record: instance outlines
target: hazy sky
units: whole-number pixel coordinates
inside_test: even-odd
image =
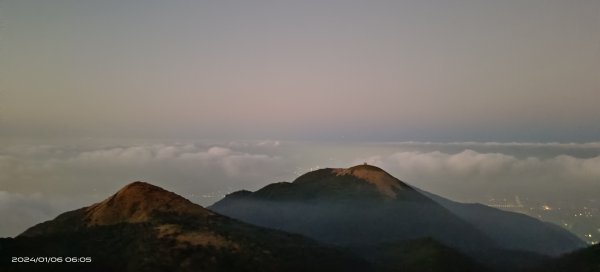
[[[185,138],[274,139],[488,141],[596,141],[600,131],[600,0],[561,1],[544,0],[486,1],[158,1],[5,1],[0,2],[0,137],[176,137]]]

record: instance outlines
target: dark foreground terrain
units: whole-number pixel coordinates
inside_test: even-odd
[[[62,214],[53,220],[33,226],[17,237],[0,239],[0,271],[410,271],[600,271],[600,250],[598,246],[582,249],[585,245],[573,235],[558,227],[523,215],[501,211],[480,205],[459,203],[415,189],[375,166],[362,165],[344,169],[323,169],[307,173],[291,183],[275,183],[255,192],[243,191],[234,193],[207,209],[195,204],[176,194],[143,182],[134,182],[102,202]]]
[[[0,240],[1,271],[365,271],[371,268],[368,263],[352,255],[330,247],[323,246],[316,242],[298,235],[256,227],[216,214],[190,202],[177,195],[146,183],[137,182],[127,186],[105,201],[91,206],[62,214],[54,220],[32,227],[16,238]],[[63,263],[11,263],[11,258],[16,256],[53,257],[63,256]],[[65,259],[69,257],[91,257],[91,263],[67,263]]]

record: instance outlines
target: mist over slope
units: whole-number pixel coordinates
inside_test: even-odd
[[[554,256],[560,255],[585,246],[585,243],[573,234],[566,230],[558,226],[551,223],[541,221],[537,219],[523,214],[505,211],[480,204],[468,204],[456,202],[428,192],[422,192],[427,196],[458,216],[476,227],[490,237],[502,248],[512,250],[518,250],[529,251]]]
[[[252,224],[302,234],[328,244],[349,247],[365,258],[375,260],[386,260],[385,251],[377,251],[381,255],[371,256],[373,248],[381,249],[390,244],[401,244],[417,239],[431,238],[447,247],[458,249],[463,254],[486,265],[509,271],[534,266],[546,260],[546,256],[554,256],[586,246],[576,236],[561,228],[524,215],[503,211],[477,204],[462,204],[416,189],[392,176],[378,167],[364,164],[348,168],[326,168],[306,173],[290,183],[284,182],[270,184],[255,192],[239,191],[229,195],[209,208],[214,211]]]
[[[303,234],[324,242],[340,245],[373,244],[426,237],[432,237],[452,246],[465,249],[488,248],[494,247],[494,242],[475,228],[409,186],[376,167],[367,165],[360,165],[346,169],[321,169],[302,175],[292,183],[278,183],[267,186],[253,193],[247,192],[234,193],[209,208],[215,211],[257,225]]]
[[[284,182],[271,184],[255,192],[241,191],[229,195],[209,208],[214,211],[257,225],[302,234],[326,243],[348,246],[365,246],[430,237],[448,246],[457,248],[473,257],[485,257],[483,252],[494,252],[498,250],[531,252],[531,254],[556,255],[584,247],[584,243],[569,232],[558,227],[520,214],[506,212],[480,205],[461,204],[418,190],[395,178],[380,168],[368,165],[358,165],[345,169],[326,168],[306,173],[290,183]],[[487,253],[488,257],[494,254]]]
[[[568,248],[580,248],[582,242],[558,227],[522,215],[502,211],[476,204],[462,204],[416,189],[377,167],[364,164],[348,168],[329,168],[308,172],[291,183],[283,182],[269,185],[255,192],[241,191],[229,195],[208,210],[174,193],[144,182],[132,182],[110,197],[93,205],[61,214],[55,219],[35,225],[17,237],[0,239],[0,270],[5,271],[30,271],[49,270],[72,271],[278,271],[433,271],[527,271],[557,264],[555,271],[568,271],[569,267],[593,267],[597,251],[593,247],[551,260],[546,255],[568,252]],[[63,258],[76,256],[92,262],[62,262],[15,263],[10,261],[13,256],[54,256]],[[240,222],[227,215],[256,225]]]

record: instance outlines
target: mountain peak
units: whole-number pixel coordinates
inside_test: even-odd
[[[212,214],[213,213],[172,192],[163,189],[157,186],[145,182],[137,181],[124,187],[115,194],[102,202],[93,205],[85,209],[85,218],[88,225],[108,225],[122,223],[137,223],[151,220],[156,213],[164,213],[187,214],[201,216]]]
[[[159,187],[146,182],[140,181],[135,181],[125,186],[119,190],[116,194],[135,194],[143,192],[155,191],[159,191],[168,192],[160,187]]]
[[[393,198],[396,198],[397,194],[396,190],[412,190],[412,188],[380,168],[375,166],[366,164],[358,165],[348,168],[336,168],[332,169],[332,173],[338,176],[350,175],[367,182],[376,186],[379,192],[386,196]]]

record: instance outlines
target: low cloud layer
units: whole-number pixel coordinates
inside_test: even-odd
[[[221,188],[225,186],[252,186],[256,181],[273,178],[281,174],[283,160],[279,156],[253,152],[247,152],[240,148],[233,148],[226,146],[209,146],[193,144],[148,144],[139,145],[84,149],[50,146],[28,147],[20,147],[8,149],[0,157],[0,185],[8,190],[33,193],[38,192],[59,192],[69,191],[68,185],[76,187],[78,192],[83,186],[96,190],[100,187],[109,187],[126,182],[141,180],[157,181],[165,184],[190,183],[205,188]]]
[[[275,181],[282,176],[285,169],[282,158],[278,156],[246,151],[241,147],[213,146],[190,144],[153,144],[97,148],[78,148],[63,146],[15,146],[3,149],[0,157],[0,216],[8,223],[0,225],[0,236],[15,235],[30,226],[43,220],[47,220],[68,209],[73,209],[83,205],[88,205],[101,200],[128,183],[137,180],[147,181],[177,192],[194,201],[203,205],[211,204],[227,193],[239,188],[248,188],[255,189],[260,185]],[[273,148],[272,144],[261,142],[259,146],[265,149]],[[76,198],[79,201],[68,201]]]
[[[600,186],[600,156],[588,158],[579,158],[568,155],[560,155],[548,158],[530,157],[520,158],[512,155],[500,153],[482,153],[469,149],[456,153],[446,153],[438,151],[426,152],[413,151],[409,152],[400,152],[385,156],[376,155],[357,160],[355,162],[365,161],[383,168],[412,184],[421,188],[460,198],[480,200],[485,196],[494,194],[515,195],[522,194],[539,197],[560,198],[562,193],[570,194],[587,190],[593,190],[597,191]],[[567,195],[563,197],[572,197]]]
[[[349,144],[305,143],[270,141],[237,141],[214,143],[142,143],[111,145],[90,144],[86,145],[13,145],[0,147],[0,217],[8,219],[0,227],[0,236],[15,235],[33,224],[50,219],[62,212],[100,201],[128,183],[137,180],[144,180],[176,192],[202,205],[209,205],[227,193],[242,189],[255,190],[269,183],[293,179],[311,169],[326,167],[345,167],[366,162],[380,166],[395,176],[417,187],[458,200],[483,202],[490,196],[527,196],[545,199],[570,199],[591,198],[600,193],[600,147],[597,143],[579,144],[544,143],[421,143],[417,142]]]

